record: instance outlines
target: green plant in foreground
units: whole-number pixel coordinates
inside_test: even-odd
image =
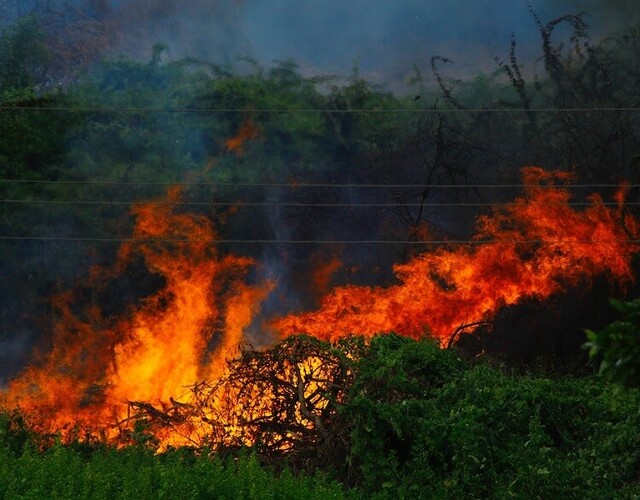
[[[260,464],[254,456],[241,455],[229,459],[211,458],[205,454],[199,455],[189,450],[174,450],[158,455],[138,447],[117,450],[108,448],[97,450],[85,458],[72,447],[56,445],[43,453],[28,446],[18,458],[5,448],[0,446],[0,498],[89,498],[93,499],[128,498],[240,498],[244,499],[293,498],[341,499],[350,497],[342,486],[321,474],[297,477],[286,470],[278,474]]]
[[[47,444],[25,428],[19,414],[0,412],[0,498],[439,498],[637,498],[640,494],[640,391],[633,389],[622,391],[601,376],[548,378],[530,375],[509,374],[482,362],[461,361],[454,350],[444,350],[428,339],[417,341],[391,334],[374,337],[367,345],[358,344],[351,366],[354,378],[337,419],[325,420],[326,431],[344,439],[344,448],[335,445],[331,450],[333,460],[308,452],[304,464],[280,460],[278,455],[257,447],[250,454],[236,448],[214,456],[208,449],[172,449],[157,455],[149,447],[149,428],[142,424],[136,428],[136,445],[121,450],[89,443]],[[273,421],[263,421],[265,432],[273,432]],[[318,352],[320,341],[298,345],[302,349],[311,345]],[[235,367],[242,372],[247,366],[239,363]],[[346,461],[345,468],[332,467]]]
[[[640,298],[627,302],[612,300],[612,305],[621,313],[622,317],[606,326],[603,330],[599,331],[586,330],[588,342],[583,345],[589,351],[590,359],[600,359],[600,373],[627,388],[640,386]]]

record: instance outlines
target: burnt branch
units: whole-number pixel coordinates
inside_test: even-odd
[[[456,98],[452,95],[452,87],[447,86],[443,78],[437,65],[437,62],[448,63],[452,63],[453,61],[447,57],[437,56],[432,56],[430,60],[431,69],[433,74],[445,100],[451,105],[457,109],[463,109],[463,107]]]
[[[183,444],[219,451],[251,446],[263,457],[295,459],[313,455],[331,463],[338,442],[344,445],[348,440],[337,409],[345,402],[353,377],[353,362],[358,356],[358,339],[344,341],[345,349],[335,349],[319,340],[303,336],[295,336],[283,341],[270,350],[260,351],[245,351],[239,358],[229,362],[226,376],[211,382],[202,381],[190,387],[190,394],[183,402],[170,398],[167,403],[157,404],[141,401],[130,401],[128,417],[116,423],[123,444],[135,443],[136,426],[142,423],[147,434],[155,438],[151,443],[162,442],[162,436],[180,436]]]
[[[479,321],[475,322],[472,322],[460,325],[456,329],[452,334],[449,339],[445,347],[447,349],[452,348],[459,339],[462,334],[466,331],[470,329],[474,329],[480,326],[490,326],[494,325],[494,321]]]

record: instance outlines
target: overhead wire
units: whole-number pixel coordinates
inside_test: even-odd
[[[36,111],[46,111],[51,112],[55,111],[101,113],[155,113],[159,112],[168,113],[326,113],[349,114],[355,113],[374,114],[407,113],[414,114],[419,113],[426,114],[449,113],[565,113],[592,112],[635,112],[640,111],[640,107],[632,106],[591,108],[585,107],[549,108],[522,108],[518,107],[510,108],[390,108],[358,109],[308,108],[188,108],[136,107],[112,107],[90,106],[85,107],[71,106],[41,106],[5,105],[0,107],[0,112],[13,110]]]
[[[204,243],[219,244],[290,244],[317,245],[327,244],[342,245],[395,245],[400,244],[421,245],[459,245],[497,243],[539,244],[548,243],[575,243],[590,244],[623,243],[638,244],[640,240],[587,240],[583,241],[569,240],[474,240],[470,239],[452,240],[445,239],[435,240],[336,240],[236,239],[202,240],[175,238],[96,237],[37,236],[27,235],[0,235],[1,241],[98,242],[112,243],[141,242]],[[174,206],[193,206],[254,207],[273,208],[277,207],[304,208],[460,208],[468,207],[475,208],[483,207],[500,208],[514,206],[514,201],[501,203],[481,202],[434,202],[404,203],[400,201],[392,203],[385,202],[375,203],[344,202],[319,203],[311,202],[261,201],[257,202],[235,201],[174,201],[141,199],[143,200],[77,200],[25,199],[0,199],[0,203],[19,205],[40,205],[123,206],[143,204]],[[423,188],[556,188],[620,188],[619,184],[591,184],[570,185],[482,184],[418,185]],[[341,187],[400,188],[417,187],[411,184],[328,184],[240,183],[224,183],[223,186],[263,187],[267,186],[290,187]],[[12,179],[0,179],[0,183],[4,182],[17,183],[79,183],[85,185],[132,185],[132,183],[89,181],[76,181]],[[547,203],[544,206],[593,206],[592,202],[569,201],[565,202]],[[181,185],[174,183],[145,183],[133,183],[133,185],[157,185],[166,186]],[[619,206],[618,202],[599,201],[602,206]],[[640,202],[625,202],[624,206],[639,206]],[[640,184],[626,184],[627,188],[638,188]],[[182,183],[182,185],[198,186],[202,183]],[[210,183],[204,185],[221,185],[218,183]]]
[[[310,188],[365,189],[536,189],[590,189],[619,188],[620,184],[598,183],[557,185],[551,184],[431,184],[408,183],[398,184],[374,183],[311,183],[291,181],[286,183],[268,182],[229,182],[201,181],[197,182],[117,181],[46,179],[0,179],[0,184],[70,185],[89,186],[138,187],[145,186],[275,188],[302,189]],[[360,113],[423,113],[427,114],[444,113],[503,113],[534,112],[538,113],[603,112],[638,112],[640,107],[583,108],[491,108],[443,109],[425,108],[361,109],[299,108],[295,109],[269,108],[242,109],[234,108],[163,108],[141,107],[118,108],[100,107],[48,106],[19,106],[0,106],[0,112],[15,110],[28,111],[47,111],[113,113],[291,113],[337,113],[341,114]],[[637,244],[640,240],[590,240],[586,241],[536,240],[505,241],[501,240],[430,240],[418,241],[396,240],[293,240],[271,239],[236,239],[202,240],[163,238],[122,238],[0,235],[1,241],[55,241],[78,242],[164,242],[234,244],[427,244],[434,245],[504,243],[537,244],[546,243],[592,243],[596,244],[619,242]],[[464,202],[386,203],[363,203],[263,202],[168,201],[158,200],[52,200],[16,199],[0,199],[0,203],[12,204],[67,205],[126,205],[147,203],[176,206],[230,206],[312,208],[364,208],[459,207],[501,207],[514,205],[512,203]],[[565,205],[574,206],[589,206],[593,203],[568,201]],[[625,184],[626,188],[639,188],[640,184]],[[606,206],[615,206],[617,202],[600,202]],[[624,205],[640,205],[635,202],[628,202]]]
[[[467,183],[453,184],[424,184],[418,183],[412,184],[408,183],[396,184],[374,183],[298,183],[294,181],[286,183],[258,182],[222,182],[214,181],[192,182],[173,182],[139,181],[131,182],[117,181],[42,179],[0,179],[0,184],[33,184],[111,186],[161,186],[192,187],[285,187],[293,189],[302,188],[323,188],[356,189],[360,188],[375,189],[407,189],[411,188],[432,189],[519,189],[536,188],[545,189],[612,188],[618,188],[622,184],[608,183],[565,184],[560,185],[550,184],[525,184],[521,183],[507,184],[471,184]],[[629,188],[639,188],[640,184],[623,184]]]
[[[36,205],[63,205],[98,206],[122,206],[146,204],[165,206],[216,206],[237,208],[242,207],[255,207],[274,208],[278,207],[299,208],[426,208],[458,208],[462,207],[479,208],[483,207],[502,208],[516,205],[516,202],[502,202],[498,203],[486,202],[441,202],[407,203],[402,202],[388,203],[344,203],[340,202],[330,203],[300,202],[258,202],[228,201],[224,202],[208,201],[182,201],[128,200],[45,200],[23,199],[0,199],[0,203]],[[570,206],[574,207],[593,206],[593,202],[583,202],[569,201],[565,203],[561,202],[538,203],[539,206]],[[618,202],[600,201],[597,205],[608,206],[619,206]],[[623,206],[639,206],[640,202],[624,202]]]
[[[449,240],[445,239],[433,240],[315,240],[308,239],[302,240],[268,239],[200,239],[178,238],[145,238],[127,237],[119,238],[97,237],[33,236],[26,236],[11,235],[7,236],[0,236],[0,240],[7,241],[31,241],[94,242],[117,243],[165,243],[250,244],[312,244],[357,245],[361,244],[370,245],[392,244],[397,245],[464,245],[505,244],[606,244],[617,243],[640,244],[640,239],[601,239],[587,240],[557,239],[501,240],[497,239],[489,240],[477,240],[469,239]]]

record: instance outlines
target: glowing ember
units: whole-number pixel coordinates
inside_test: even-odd
[[[303,333],[331,341],[354,334],[371,335],[389,331],[416,338],[431,334],[446,345],[459,327],[491,319],[499,309],[529,297],[544,299],[568,286],[605,272],[621,282],[632,280],[631,257],[639,250],[636,241],[640,232],[638,222],[623,210],[625,187],[616,194],[617,209],[608,209],[597,195],[591,197],[592,206],[581,212],[571,208],[569,191],[554,186],[554,182],[568,180],[568,173],[548,172],[536,167],[523,169],[526,194],[506,207],[478,219],[475,243],[453,248],[443,248],[416,256],[410,262],[394,267],[399,283],[388,288],[349,286],[337,288],[323,298],[318,311],[287,316],[274,322],[274,327],[284,336]]]

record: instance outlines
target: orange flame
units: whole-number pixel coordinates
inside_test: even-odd
[[[115,320],[105,317],[94,306],[80,315],[72,313],[71,294],[62,295],[54,301],[61,318],[55,327],[52,351],[43,362],[32,366],[11,383],[7,396],[8,405],[23,409],[42,432],[63,431],[63,437],[72,439],[75,428],[108,439],[116,437],[117,429],[110,427],[116,422],[126,419],[128,401],[142,401],[160,405],[183,395],[187,387],[200,380],[221,376],[227,359],[236,355],[246,329],[259,309],[259,305],[271,289],[269,283],[252,288],[242,281],[253,262],[248,258],[218,255],[215,245],[216,234],[209,220],[200,215],[175,213],[173,207],[165,203],[150,203],[133,208],[136,219],[134,242],[122,246],[119,257],[120,268],[132,254],[141,253],[149,270],[163,277],[166,283],[159,292],[134,306],[126,318]],[[168,201],[178,201],[181,192],[175,188],[168,192]],[[222,338],[212,352],[208,347],[216,334]],[[167,444],[176,444],[175,436],[168,436]]]
[[[111,317],[94,304],[78,312],[71,291],[55,298],[53,304],[60,320],[54,325],[52,350],[15,379],[4,396],[6,406],[22,409],[34,429],[45,433],[61,431],[63,439],[90,436],[121,444],[132,401],[151,412],[160,407],[165,417],[177,408],[192,406],[198,392],[185,389],[199,382],[223,376],[227,359],[235,356],[263,301],[275,285],[269,283],[251,287],[244,279],[254,263],[250,258],[220,255],[215,245],[216,233],[209,219],[203,216],[177,212],[169,202],[178,202],[182,194],[178,188],[171,188],[163,202],[143,204],[132,209],[136,219],[133,241],[121,247],[115,272],[121,272],[135,256],[141,256],[148,270],[164,279],[158,292],[132,305],[123,318]],[[623,206],[628,187],[623,186],[614,196],[617,206],[608,209],[599,196],[593,195],[589,207],[581,212],[572,207],[569,191],[554,184],[568,181],[569,175],[533,167],[524,169],[525,195],[477,220],[477,232],[472,242],[463,246],[450,246],[421,254],[394,268],[398,283],[388,287],[343,286],[333,289],[323,298],[317,311],[287,316],[273,321],[273,326],[282,336],[304,332],[321,339],[335,340],[352,334],[369,335],[392,331],[412,337],[432,335],[446,345],[459,327],[492,318],[500,308],[530,297],[542,299],[603,272],[620,282],[632,281],[631,259],[638,250],[640,224]],[[206,441],[194,420],[159,428],[155,436],[160,442],[160,449]],[[334,259],[318,267],[314,285],[325,289],[341,262]],[[270,395],[256,387],[250,412],[268,411]],[[213,402],[199,419],[208,423],[216,416],[215,400],[225,401],[224,392],[210,396]],[[301,406],[297,417],[311,427],[314,413]],[[290,366],[305,380],[305,370],[320,370],[312,359],[309,366]],[[215,425],[231,435],[238,432],[232,421]],[[108,278],[108,271],[93,269],[91,281]],[[301,389],[301,402],[311,397]]]
[[[254,124],[252,120],[248,117],[241,125],[236,135],[230,138],[225,141],[225,146],[228,151],[234,152],[238,155],[242,155],[244,152],[244,146],[247,141],[256,139],[260,135],[260,130],[258,126]]]
[[[319,254],[312,257],[311,262],[314,267],[312,274],[311,281],[314,292],[319,296],[326,294],[329,291],[332,278],[342,266],[341,260],[335,255],[326,260]]]
[[[544,299],[568,286],[605,272],[621,282],[632,280],[631,257],[638,251],[637,238],[640,232],[637,221],[630,215],[623,212],[624,187],[616,194],[617,210],[607,208],[599,196],[593,194],[589,208],[580,212],[571,207],[569,190],[554,186],[554,181],[568,181],[568,174],[560,172],[547,172],[534,166],[523,169],[526,194],[502,209],[495,209],[491,215],[479,217],[473,244],[455,248],[443,248],[416,256],[407,263],[393,267],[399,283],[386,288],[376,287],[346,286],[335,289],[322,299],[320,310],[292,315],[276,320],[274,326],[282,336],[301,333],[332,341],[353,334],[371,335],[389,331],[416,338],[431,334],[445,346],[458,328],[491,319],[501,307],[512,305],[528,297]]]

